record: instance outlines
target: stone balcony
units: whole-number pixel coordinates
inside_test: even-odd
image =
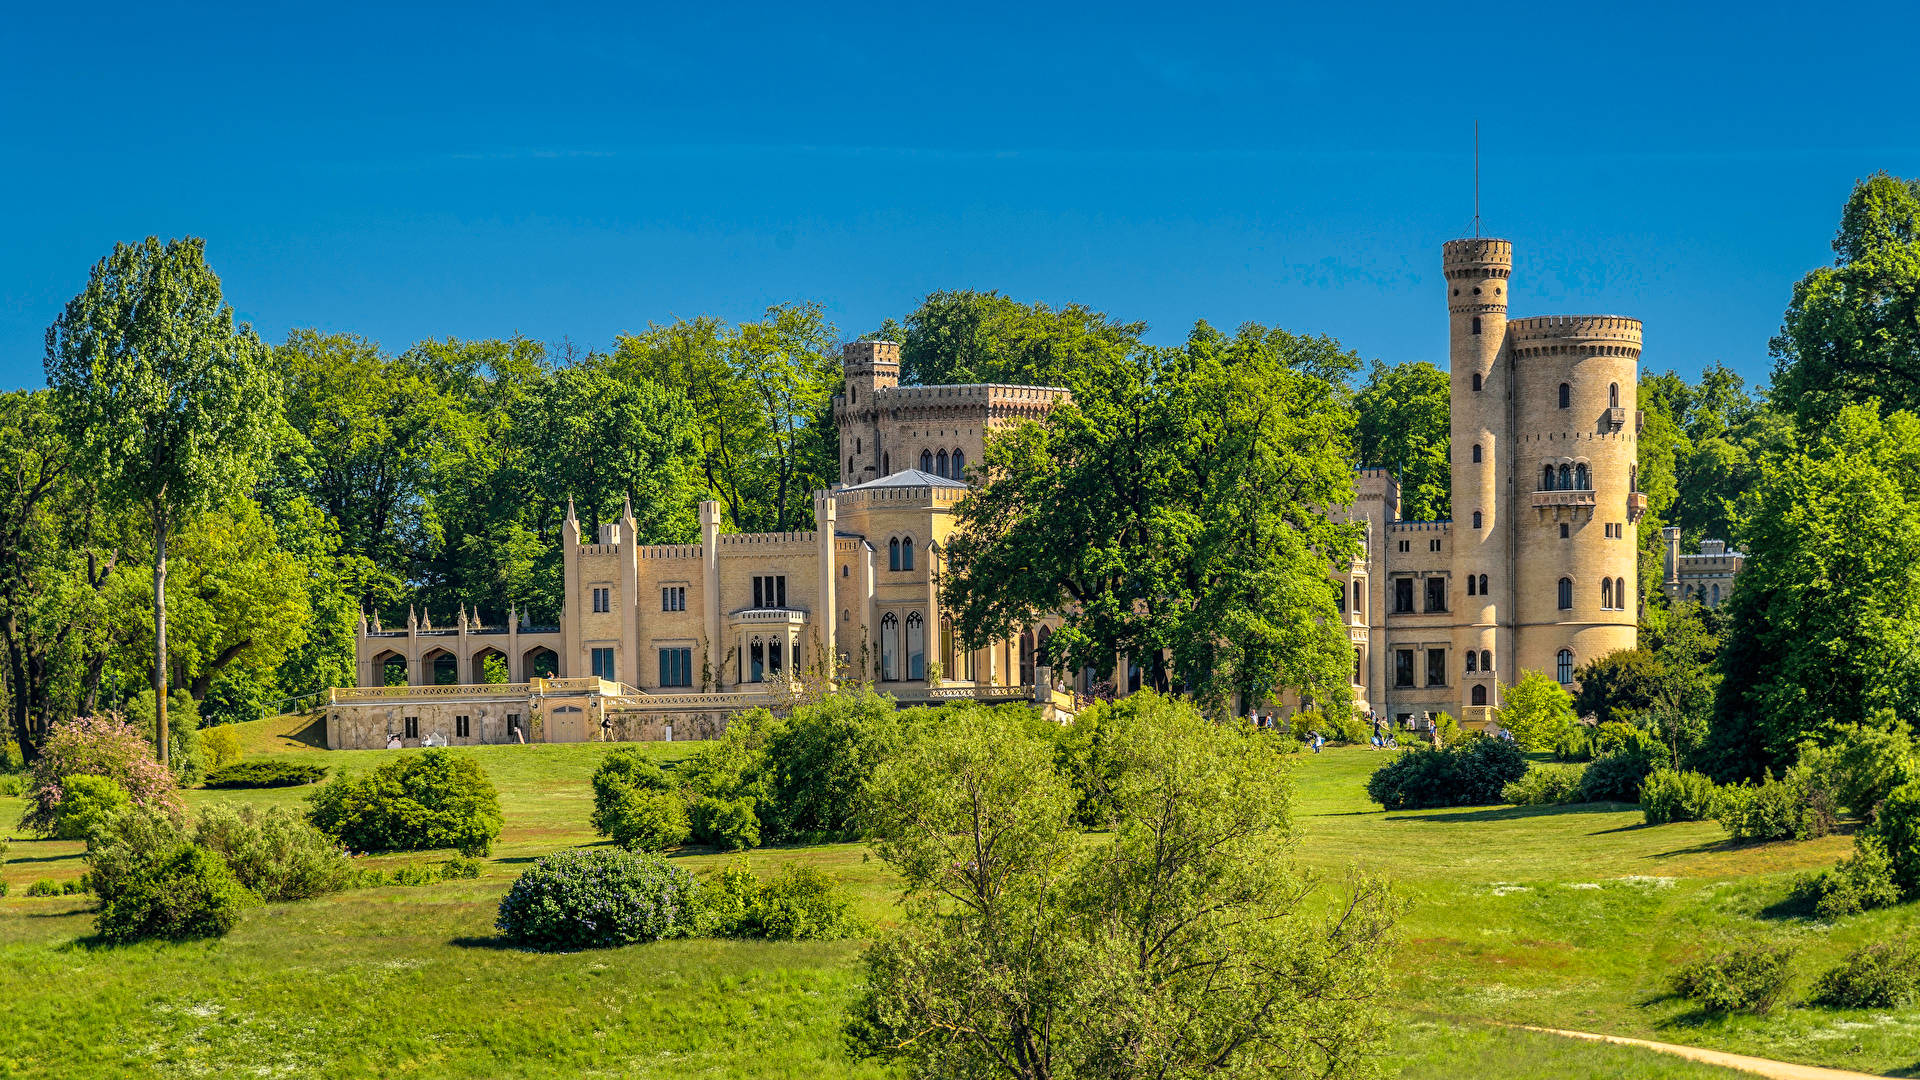
[[[1627,514],[1630,522],[1636,522],[1647,512],[1648,506],[1647,496],[1641,492],[1631,492],[1627,497]]]
[[[1583,508],[1591,510],[1596,506],[1596,493],[1592,490],[1542,490],[1531,493],[1529,505],[1538,510],[1569,508]]]

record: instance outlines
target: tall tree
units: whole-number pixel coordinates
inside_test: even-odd
[[[1792,762],[1802,740],[1826,738],[1838,727],[1865,721],[1882,708],[1904,716],[1920,712],[1920,419],[1902,411],[1882,416],[1871,406],[1844,406],[1808,445],[1764,461],[1751,517],[1745,523],[1746,563],[1732,596],[1712,732],[1716,770],[1726,776],[1754,775]]]
[[[1833,243],[1835,265],[1811,271],[1797,283],[1779,335],[1773,340],[1775,400],[1794,410],[1803,423],[1815,426],[1832,418],[1846,404],[1877,400],[1885,410],[1920,410],[1920,180],[1904,180],[1881,172],[1855,184]]]
[[[1327,575],[1357,550],[1357,527],[1329,521],[1324,509],[1351,502],[1351,412],[1338,386],[1308,372],[1341,353],[1336,344],[1247,326],[1231,339],[1201,323],[1183,349],[1142,348],[1080,371],[1075,401],[988,441],[985,478],[958,508],[961,527],[948,549],[943,594],[962,640],[970,647],[1017,632],[1046,612],[1065,612],[1066,624],[1050,638],[1048,662],[1061,668],[1107,670],[1123,655],[1140,659],[1155,687],[1183,686],[1218,709],[1236,692],[1261,696],[1281,687],[1295,688],[1337,711],[1348,701],[1352,654]]]
[[[153,545],[154,638],[153,675],[158,755],[168,761],[166,605],[167,542],[183,520],[245,488],[255,475],[278,405],[270,351],[246,325],[236,323],[198,238],[164,242],[151,236],[140,244],[119,246],[93,268],[87,287],[69,303],[46,335],[45,373],[78,456],[111,500],[141,509],[149,520]]]
[[[1358,417],[1356,432],[1359,465],[1392,469],[1398,479],[1402,519],[1428,522],[1446,519],[1450,513],[1450,376],[1424,361],[1388,366],[1376,360],[1355,400]]]
[[[987,382],[1062,386],[1078,390],[1081,373],[1097,371],[1134,348],[1147,328],[1145,323],[1122,323],[1083,305],[1069,304],[1057,309],[1041,303],[1024,304],[994,291],[959,290],[931,292],[899,327],[903,383],[915,385],[957,384]]]
[[[854,1052],[898,1064],[909,1077],[1109,1078],[1264,1077],[1334,1080],[1372,1075],[1385,1016],[1379,1004],[1397,905],[1380,884],[1360,879],[1330,904],[1317,900],[1314,880],[1289,863],[1289,770],[1275,741],[1238,725],[1208,723],[1186,704],[1146,693],[1105,708],[1099,721],[1106,750],[1099,794],[1112,811],[1112,841],[1083,845],[1073,819],[1075,791],[1057,769],[1048,743],[1011,716],[988,709],[964,709],[881,764],[870,787],[874,848],[903,882],[901,926],[880,935],[863,957],[866,987],[846,1026]]]

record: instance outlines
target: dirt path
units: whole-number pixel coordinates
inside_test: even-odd
[[[1511,1025],[1520,1029],[1571,1038],[1644,1048],[1726,1068],[1742,1071],[1779,1080],[1888,1080],[1881,1075],[1782,1062],[1695,1047],[1616,1036],[1525,1025]]]

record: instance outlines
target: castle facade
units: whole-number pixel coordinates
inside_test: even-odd
[[[841,480],[814,497],[815,529],[779,534],[721,534],[717,503],[701,504],[701,541],[684,545],[636,545],[631,510],[586,537],[570,509],[563,531],[565,606],[558,626],[484,626],[463,611],[455,626],[436,628],[414,616],[403,631],[362,623],[357,642],[360,686],[333,691],[328,744],[334,746],[713,736],[736,709],[780,702],[798,674],[868,678],[903,701],[970,698],[1071,705],[1063,690],[1124,693],[1137,688],[1143,658],[1116,657],[1112,671],[1088,670],[1056,678],[1038,663],[1057,616],[979,650],[960,649],[938,597],[942,557],[968,477],[992,433],[1042,416],[1071,395],[1062,388],[999,385],[899,386],[899,345],[865,340],[845,346],[845,389],[833,401],[840,442]],[[1364,553],[1334,576],[1356,659],[1352,684],[1359,707],[1398,721],[1444,710],[1469,723],[1490,721],[1502,687],[1532,668],[1571,686],[1578,665],[1636,643],[1636,523],[1647,507],[1637,483],[1639,321],[1615,315],[1508,317],[1513,248],[1503,239],[1449,241],[1442,250],[1451,373],[1451,521],[1402,521],[1395,478],[1383,469],[1360,469],[1350,516],[1366,523]]]

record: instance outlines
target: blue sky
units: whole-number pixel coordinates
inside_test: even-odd
[[[462,5],[191,8],[155,4],[15,6],[0,45],[0,205],[6,208],[9,256],[0,262],[0,385],[40,385],[43,330],[113,242],[151,235],[204,235],[231,302],[270,341],[297,325],[361,333],[397,351],[419,337],[524,335],[592,347],[675,314],[747,318],[782,300],[818,299],[849,337],[872,329],[934,288],[997,288],[1023,299],[1083,303],[1151,325],[1154,340],[1176,342],[1197,317],[1228,327],[1251,320],[1333,335],[1371,359],[1445,361],[1439,244],[1472,229],[1472,122],[1482,123],[1484,231],[1516,242],[1515,313],[1621,312],[1646,321],[1646,365],[1691,374],[1715,359],[1764,380],[1768,342],[1798,276],[1831,259],[1829,240],[1851,182],[1877,169],[1920,175],[1920,111],[1913,107],[1914,8],[1897,5],[1534,5],[1274,6],[1235,11],[1198,6],[772,5]]]

